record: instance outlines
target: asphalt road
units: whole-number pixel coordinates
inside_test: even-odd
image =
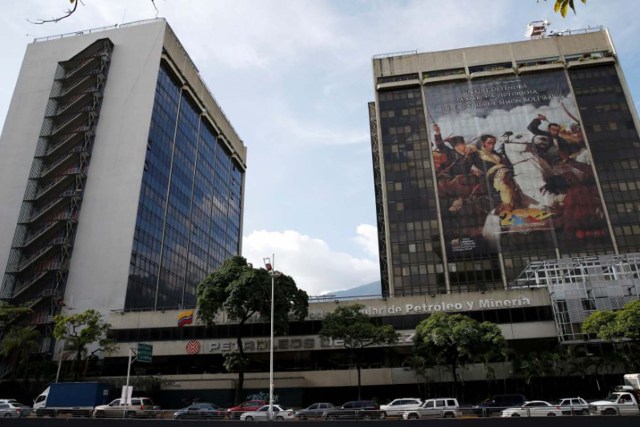
[[[337,424],[341,427],[376,427],[371,424],[378,424],[378,427],[416,427],[416,424],[431,427],[489,427],[522,426],[539,427],[542,423],[546,427],[640,427],[640,416],[580,416],[578,417],[551,417],[517,418],[435,419],[411,421],[397,420],[349,421],[331,421],[330,424]],[[252,425],[252,422],[236,421],[154,419],[150,420],[140,419],[98,419],[76,418],[9,418],[3,419],[0,423],[3,427],[135,427],[183,426],[230,427],[238,427]],[[296,427],[320,427],[328,422],[316,421],[282,421],[273,423],[282,427],[282,424],[292,424]],[[272,423],[264,422],[257,424],[266,426]]]

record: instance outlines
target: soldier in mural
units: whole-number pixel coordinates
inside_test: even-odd
[[[551,233],[561,253],[566,248],[587,246],[606,236],[604,209],[595,181],[590,157],[579,120],[570,112],[575,105],[565,76],[559,72],[466,82],[454,82],[425,86],[428,112],[434,132],[432,142],[444,236],[449,257],[469,257],[482,256],[500,251],[500,239],[507,233],[513,238],[533,232]],[[440,130],[441,126],[456,135],[443,138]],[[546,117],[552,117],[558,122],[552,122]]]

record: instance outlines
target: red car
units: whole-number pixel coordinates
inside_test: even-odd
[[[248,411],[257,411],[261,407],[268,404],[268,402],[261,400],[249,400],[244,402],[239,405],[228,408],[226,412],[230,412],[230,418],[235,419],[239,419],[241,414]]]

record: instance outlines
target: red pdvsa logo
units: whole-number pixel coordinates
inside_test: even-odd
[[[195,340],[190,340],[186,345],[186,350],[187,354],[193,355],[199,353],[200,349],[200,345],[199,341]]]

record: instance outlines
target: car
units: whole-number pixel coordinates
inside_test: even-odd
[[[321,418],[325,410],[336,408],[333,403],[323,402],[318,402],[310,405],[306,408],[298,410],[295,414],[296,418],[303,420]]]
[[[380,410],[383,411],[385,417],[402,416],[406,410],[415,409],[422,404],[422,400],[418,398],[398,398],[400,399],[395,399],[385,405],[380,405]]]
[[[558,402],[557,406],[559,406],[564,416],[565,415],[589,415],[589,405],[587,401],[580,397],[573,397],[571,398],[563,398]]]
[[[0,403],[0,417],[4,418],[8,418],[12,417],[16,418],[28,416],[31,412],[32,408],[28,406],[11,399],[12,400],[4,403]]]
[[[537,401],[528,401],[519,407],[507,408],[501,412],[501,417],[523,417],[546,416],[561,416],[562,412],[559,406],[549,404],[549,402],[536,400]]]
[[[519,406],[525,403],[527,400],[525,396],[521,394],[498,394],[479,403],[472,408],[474,414],[480,417],[487,417],[499,413],[503,410],[512,407]]]
[[[350,401],[346,402],[341,406],[325,410],[322,415],[322,418],[326,420],[345,419],[379,419],[384,418],[384,413],[380,409],[378,404],[371,400],[358,400],[356,401]]]
[[[210,419],[215,418],[225,418],[226,413],[226,409],[211,403],[199,402],[178,410],[173,415],[173,419],[202,419],[206,418]]]
[[[150,398],[144,397],[132,397],[126,406],[126,414],[125,411],[125,402],[121,399],[116,399],[108,404],[96,406],[93,411],[94,418],[110,417],[114,417],[118,418],[129,417],[143,418],[154,417],[160,412],[160,407],[154,405],[154,403]]]
[[[230,418],[235,419],[239,419],[241,414],[244,412],[252,411],[256,411],[261,407],[268,404],[268,402],[264,400],[260,400],[254,399],[255,400],[250,400],[243,402],[237,406],[233,406],[227,409],[227,412]]]
[[[0,404],[9,403],[13,403],[18,401],[15,399],[0,399]]]
[[[245,412],[240,415],[240,421],[269,421],[269,405],[264,405],[255,411],[251,411]],[[273,415],[273,420],[290,420],[295,418],[294,410],[290,409],[284,409],[278,405],[272,405]]]
[[[416,419],[437,418],[456,418],[461,417],[462,414],[457,399],[453,398],[437,398],[433,399],[427,399],[417,408],[407,410],[402,414],[402,418],[406,420]]]

